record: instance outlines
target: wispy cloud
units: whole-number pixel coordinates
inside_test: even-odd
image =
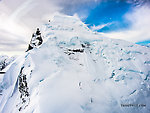
[[[96,26],[94,25],[89,28],[93,31],[98,31],[107,26],[109,26],[113,23],[106,23],[108,24],[104,24]]]
[[[150,25],[150,14],[149,16],[150,12],[150,7],[147,5],[145,5],[141,7],[136,7],[133,11],[128,13],[125,15],[125,19],[131,22],[131,27],[125,30],[124,30],[113,32],[103,34],[108,37],[114,38],[128,40],[126,41],[136,42],[144,40],[149,40],[150,38],[150,31],[149,33]]]

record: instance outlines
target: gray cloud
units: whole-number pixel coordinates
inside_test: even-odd
[[[26,47],[27,49],[27,45],[26,41],[23,40],[23,37],[21,37],[15,34],[13,34],[9,32],[2,30],[0,32],[0,53],[2,53],[8,51],[25,51]]]

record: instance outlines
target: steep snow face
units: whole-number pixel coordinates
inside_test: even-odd
[[[49,23],[44,25],[42,29],[42,34],[44,38],[44,43],[39,48],[35,48],[18,58],[11,66],[5,75],[3,81],[0,86],[0,113],[17,113],[19,112],[24,113],[133,113],[131,112],[140,113],[150,113],[150,49],[148,48],[124,41],[106,38],[99,34],[91,32],[77,17],[71,17],[62,15],[58,15]]]

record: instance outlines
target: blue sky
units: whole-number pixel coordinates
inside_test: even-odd
[[[35,31],[36,27],[40,27],[42,24],[47,22],[51,18],[52,18],[56,11],[64,14],[71,15],[78,14],[79,18],[86,24],[87,24],[89,28],[95,32],[103,33],[103,36],[111,38],[121,39],[140,44],[139,42],[145,42],[146,45],[150,38],[150,31],[149,33],[150,25],[150,0],[0,0],[0,54],[18,54],[23,53],[26,49],[31,37],[31,34]]]
[[[98,31],[101,32],[109,32],[113,30],[124,29],[124,28],[128,28],[130,25],[128,21],[124,20],[124,15],[131,10],[132,10],[132,4],[130,4],[126,2],[116,2],[110,1],[112,2],[104,2],[100,3],[97,7],[89,11],[89,13],[88,17],[84,20],[86,24],[89,24],[89,27],[94,25],[96,26],[109,23],[113,23],[110,25],[105,27]]]

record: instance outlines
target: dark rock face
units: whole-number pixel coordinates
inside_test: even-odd
[[[18,87],[20,94],[21,103],[20,103],[16,106],[20,108],[17,109],[20,111],[23,109],[24,109],[29,105],[30,101],[29,94],[30,96],[29,92],[29,88],[28,87],[26,74],[24,74],[23,69],[24,71],[24,66],[23,66],[20,71],[19,78],[18,76],[19,86]]]

